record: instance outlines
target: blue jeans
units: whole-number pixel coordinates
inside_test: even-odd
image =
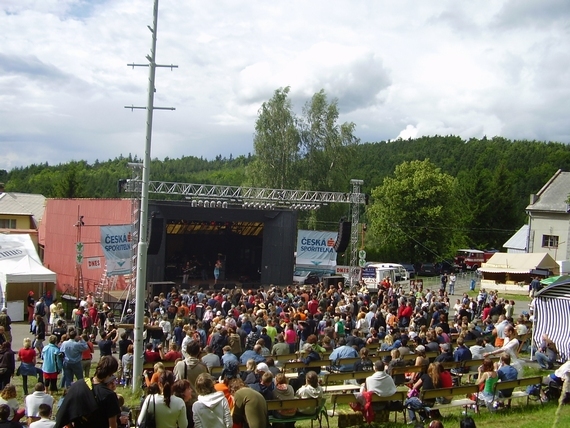
[[[83,370],[81,361],[75,362],[64,361],[63,366],[63,373],[62,384],[64,388],[68,388],[71,385],[74,375],[77,380],[84,379]]]
[[[542,369],[552,369],[553,367],[553,361],[549,359],[547,355],[541,352],[537,352],[535,355],[536,360]]]
[[[419,411],[424,409],[425,407],[422,402],[418,397],[412,397],[405,400],[404,405],[408,410],[408,416],[410,420],[411,421],[415,421],[417,419],[416,415],[416,411]],[[424,419],[423,415],[422,417],[422,421]],[[425,412],[424,415],[425,417]]]

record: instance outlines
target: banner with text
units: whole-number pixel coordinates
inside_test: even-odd
[[[103,250],[107,268],[107,276],[131,274],[132,238],[132,225],[119,225],[117,226],[101,226],[101,243]]]
[[[336,265],[336,259],[337,253],[333,249],[337,236],[337,232],[303,230],[299,230],[298,235],[296,257],[296,264],[297,268],[301,267],[305,267],[309,269],[333,269]]]

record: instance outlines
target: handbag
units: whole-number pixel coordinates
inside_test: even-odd
[[[148,404],[147,407],[146,412],[141,423],[137,426],[140,428],[156,428],[156,414],[155,399],[153,394],[152,399],[153,397],[153,413],[149,413],[149,411]],[[148,398],[150,401],[150,396]]]

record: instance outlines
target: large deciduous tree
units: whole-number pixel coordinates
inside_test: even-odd
[[[288,95],[291,88],[287,87],[276,90],[273,97],[268,101],[263,103],[259,111],[259,115],[255,125],[254,146],[256,158],[248,167],[248,177],[255,186],[286,189],[296,187],[297,183],[296,167],[299,156],[300,138],[297,126],[297,121]]]
[[[337,98],[328,103],[326,92],[322,89],[305,104],[303,111],[303,117],[300,124],[301,146],[304,157],[303,175],[308,186],[313,189],[322,190],[338,190],[346,187],[349,179],[348,167],[352,159],[352,148],[360,141],[353,135],[356,125],[350,121],[342,124],[337,123],[339,115]]]
[[[464,238],[461,223],[464,217],[461,212],[461,206],[456,195],[456,180],[426,159],[422,161],[416,160],[402,163],[396,167],[394,175],[384,179],[383,184],[372,190],[372,203],[367,212],[370,235],[366,243],[381,256],[390,257],[390,261],[437,261],[453,252],[455,246],[460,245]]]

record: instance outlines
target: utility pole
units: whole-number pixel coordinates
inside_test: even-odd
[[[178,68],[174,65],[156,65],[157,24],[158,20],[158,0],[154,0],[153,27],[148,26],[152,36],[151,52],[146,57],[149,62],[148,64],[127,64],[132,67],[138,66],[149,67],[149,75],[148,98],[146,107],[125,106],[126,109],[147,109],[146,136],[145,153],[143,163],[141,196],[140,213],[139,238],[137,254],[136,297],[134,335],[134,350],[133,373],[142,373],[144,364],[143,357],[143,328],[145,301],[148,239],[147,235],[148,225],[148,201],[150,176],[151,146],[153,115],[154,109],[167,110],[176,110],[171,107],[154,107],[155,81],[156,67]],[[141,376],[134,376],[132,389],[134,393],[141,388]]]

